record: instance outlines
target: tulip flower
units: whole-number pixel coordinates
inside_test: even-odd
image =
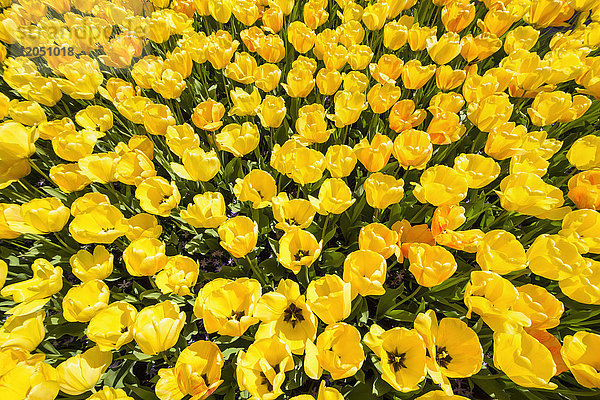
[[[277,195],[277,185],[273,177],[268,173],[258,169],[254,169],[242,179],[237,178],[233,191],[240,201],[251,201],[253,204],[253,208],[259,209],[271,205],[271,199]]]
[[[574,376],[578,383],[589,388],[596,388],[600,387],[600,375],[595,362],[597,355],[597,351],[600,341],[600,335],[591,332],[579,331],[573,335],[569,335],[564,338],[563,346],[561,350],[561,355],[567,366]]]
[[[71,395],[78,395],[94,389],[94,388],[111,363],[113,358],[111,353],[106,351],[101,351],[97,345],[82,353],[76,355],[59,364],[56,368],[60,390],[65,393]]]
[[[223,382],[221,378],[221,371],[225,361],[223,355],[216,344],[206,341],[197,341],[184,349],[180,354],[177,360],[175,367],[160,369],[158,373],[160,377],[156,385],[156,394],[161,399],[169,399],[174,397],[190,395],[194,398],[203,399],[211,395]]]
[[[236,366],[237,384],[241,390],[246,390],[254,396],[258,398],[275,398],[283,394],[282,386],[285,380],[285,373],[294,368],[294,362],[288,345],[276,336],[264,338],[255,341],[249,346],[247,350],[238,352]]]
[[[164,178],[156,176],[145,179],[135,190],[135,196],[140,202],[140,207],[148,213],[165,217],[170,215],[172,209],[176,207],[181,199],[181,196],[177,187],[173,182],[170,183]]]
[[[5,286],[0,292],[3,297],[12,297],[15,302],[19,303],[32,300],[42,299],[53,295],[61,290],[63,285],[63,269],[60,267],[55,267],[48,261],[42,258],[38,258],[33,263],[31,267],[33,273],[33,277],[27,280],[21,281]]]
[[[217,192],[204,192],[206,193],[194,195],[193,202],[189,204],[185,210],[182,210],[180,214],[182,219],[189,224],[196,228],[217,228],[219,225],[227,220],[227,216],[225,214],[226,208],[224,199],[221,193]]]
[[[199,266],[194,260],[186,256],[177,255],[168,258],[163,270],[158,273],[155,278],[156,284],[163,294],[173,293],[182,296],[191,295],[191,289],[196,283],[199,272]]]
[[[311,310],[325,323],[329,325],[342,321],[349,316],[351,309],[351,286],[349,282],[345,282],[337,275],[326,275],[318,279],[311,281],[306,292],[306,301]]]
[[[203,319],[205,327],[209,333],[217,332],[223,335],[238,337],[243,335],[249,327],[260,321],[255,315],[255,310],[262,291],[260,283],[254,279],[240,278],[234,281],[228,279],[218,278],[205,285],[200,291],[194,305],[194,313],[196,317]]]
[[[225,249],[233,256],[237,258],[240,258],[245,256],[253,250],[257,243],[258,231],[258,226],[256,222],[245,216],[237,216],[227,220],[220,225],[218,229],[219,236],[221,240],[220,244]]]
[[[131,304],[121,301],[112,303],[92,317],[87,327],[86,336],[98,346],[101,351],[119,350],[122,346],[132,341],[133,339],[131,328],[137,316],[137,310]]]
[[[70,288],[62,301],[63,317],[70,322],[87,322],[96,314],[107,307],[109,299],[110,293],[108,286],[100,280],[90,280],[80,285]]]
[[[306,303],[305,296],[300,294],[300,288],[296,282],[289,280],[280,280],[276,291],[264,294],[258,301],[254,310],[254,316],[260,319],[261,323],[256,335],[257,339],[273,337],[279,337],[289,348],[293,354],[304,354],[306,341],[314,341],[316,335],[318,320]]]
[[[464,378],[476,374],[481,368],[483,361],[483,351],[476,332],[469,328],[466,323],[456,318],[444,318],[438,321],[434,311],[429,310],[424,313],[418,314],[414,323],[415,329],[422,338],[430,354],[426,361],[428,372],[434,382],[440,384],[446,394],[451,395],[452,389],[448,378]]]
[[[309,378],[314,379],[319,379],[324,369],[330,373],[332,379],[336,380],[354,376],[362,366],[365,358],[363,347],[360,342],[361,338],[360,333],[356,328],[351,325],[341,322],[332,325],[328,325],[325,329],[317,338],[315,342],[309,341],[306,342],[306,351],[304,361],[304,371]]]
[[[131,329],[133,337],[137,344],[144,353],[148,355],[154,355],[169,349],[174,346],[177,341],[185,323],[185,313],[180,311],[179,306],[173,302],[169,300],[150,306],[146,307],[138,313]]]
[[[279,241],[279,248],[278,261],[285,267],[291,270],[297,275],[300,271],[302,266],[309,267],[319,258],[322,250],[322,242],[317,242],[316,238],[310,232],[300,229],[292,229],[284,234]]]

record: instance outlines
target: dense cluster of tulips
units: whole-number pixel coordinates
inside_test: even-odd
[[[600,0],[589,0],[0,0],[0,330],[0,399],[177,400],[215,398],[231,400],[497,399],[566,400],[600,397],[600,206]]]

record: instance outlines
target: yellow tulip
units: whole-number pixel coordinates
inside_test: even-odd
[[[137,310],[131,304],[121,301],[112,303],[92,317],[86,329],[86,336],[98,346],[101,351],[119,350],[124,345],[132,341],[133,339],[131,328],[137,316]]]
[[[225,108],[223,104],[212,99],[207,100],[202,102],[194,108],[192,116],[192,123],[199,128],[208,131],[215,131],[223,125],[222,119],[225,113]]]
[[[514,382],[521,386],[548,389],[554,389],[558,386],[549,380],[555,375],[556,367],[549,350],[541,343],[523,330],[516,333],[506,333],[498,332],[494,333],[494,365],[501,370]]]
[[[375,134],[370,144],[367,138],[363,138],[354,148],[354,150],[358,160],[362,163],[369,172],[376,172],[381,170],[388,162],[392,152],[393,143],[390,138],[385,135],[379,134]]]
[[[387,266],[385,258],[380,254],[371,250],[358,250],[349,254],[344,261],[343,276],[344,282],[351,282],[352,296],[352,300],[359,294],[362,296],[377,295],[381,295],[385,293],[385,288],[382,286],[386,278]]]
[[[371,207],[379,209],[384,209],[393,204],[399,203],[404,195],[404,191],[403,186],[405,182],[401,179],[397,179],[392,176],[377,172],[371,175],[364,181],[364,188],[367,202]]]
[[[365,356],[361,340],[361,334],[354,326],[341,322],[332,325],[328,325],[325,329],[317,338],[315,344],[311,341],[306,341],[306,352],[304,360],[304,371],[309,378],[314,379],[318,379],[321,377],[323,370],[329,371],[332,380],[336,380],[354,376],[362,366]]]
[[[322,242],[317,242],[316,238],[310,232],[300,229],[292,229],[284,234],[279,241],[279,247],[278,260],[284,267],[289,269],[297,275],[300,271],[302,266],[309,267],[317,260],[321,253],[322,247]]]
[[[71,357],[59,364],[56,368],[58,375],[58,380],[61,392],[71,395],[78,395],[94,389],[96,385],[113,360],[112,353],[107,351],[101,351],[97,345],[84,352]]]
[[[46,314],[42,309],[23,314],[13,314],[8,317],[0,329],[0,348],[10,347],[22,349],[28,351],[33,351],[43,340],[45,336],[45,330],[44,321]]]
[[[409,330],[403,327],[394,328],[386,331],[374,323],[364,338],[364,342],[379,358],[382,371],[382,379],[388,383],[395,389],[402,392],[409,392],[417,389],[419,384],[425,377],[426,369],[425,346],[423,341],[416,330]]]
[[[218,278],[204,285],[199,293],[194,305],[194,312],[195,316],[202,319],[208,333],[217,332],[222,335],[237,337],[242,336],[249,327],[260,321],[254,314],[257,303],[262,293],[261,284],[254,279],[240,278],[234,281],[228,279]]]
[[[293,354],[304,355],[305,343],[314,341],[316,335],[318,320],[306,303],[305,296],[300,294],[300,288],[296,282],[289,280],[280,280],[276,291],[264,294],[257,303],[253,314],[262,321],[256,335],[257,339],[273,337],[277,337],[285,343]]]
[[[179,306],[173,302],[168,300],[161,303],[143,308],[137,315],[132,327],[132,331],[133,337],[137,344],[144,353],[148,355],[154,355],[169,349],[174,346],[177,341],[185,323],[185,313],[180,311]]]
[[[188,205],[186,210],[182,210],[180,214],[182,219],[189,224],[196,228],[216,228],[222,223],[227,220],[227,216],[225,214],[226,208],[225,201],[222,194],[218,192],[204,192],[206,193],[194,195],[193,202]]]
[[[194,260],[186,256],[180,255],[169,257],[163,269],[156,275],[155,280],[156,284],[163,294],[173,293],[182,296],[191,295],[191,288],[196,284],[199,272],[199,266]]]
[[[512,308],[515,311],[521,312],[529,318],[532,323],[530,329],[538,329],[538,330],[554,328],[560,324],[560,319],[564,311],[564,304],[557,299],[548,291],[543,287],[532,284],[528,284],[517,287],[518,297]]]
[[[221,371],[225,362],[223,355],[216,344],[206,341],[197,341],[184,349],[180,354],[177,360],[175,367],[160,369],[158,373],[160,377],[156,385],[155,391],[159,399],[164,400],[190,395],[195,399],[204,399],[211,395],[223,382],[221,378]]]
[[[527,268],[527,259],[524,248],[512,233],[502,230],[493,230],[486,233],[478,245],[476,258],[477,262],[484,271],[491,271],[502,275]]]
[[[82,284],[72,287],[66,294],[62,301],[62,305],[63,315],[66,320],[70,322],[88,322],[96,314],[108,306],[110,292],[108,287],[102,280],[90,280]]]
[[[579,384],[589,388],[600,388],[600,374],[597,366],[598,348],[600,345],[600,335],[591,332],[579,331],[573,335],[569,335],[564,338],[563,346],[561,350],[561,355],[567,366],[572,373]]]
[[[315,198],[309,195],[309,199],[319,214],[324,215],[331,213],[334,214],[341,214],[351,206],[356,200],[352,198],[352,194],[349,188],[343,180],[339,178],[329,178],[323,182],[319,190],[318,198]]]
[[[277,185],[273,177],[269,173],[255,168],[242,179],[237,178],[233,191],[237,198],[241,201],[251,201],[255,209],[263,208],[271,205],[271,199],[277,195]]]
[[[326,324],[330,325],[341,321],[348,317],[351,311],[351,286],[349,282],[345,282],[337,275],[324,275],[318,279],[311,281],[306,291],[306,301],[311,310]]]
[[[241,125],[235,123],[229,124],[222,129],[221,132],[216,135],[216,142],[219,150],[224,150],[230,152],[236,157],[241,157],[253,151],[259,145],[260,135],[257,126],[251,122],[245,122]]]
[[[447,279],[453,275],[457,268],[457,263],[452,254],[447,250],[440,246],[431,246],[424,243],[410,245],[408,255],[410,264],[408,269],[414,276],[418,284],[426,287],[432,287],[442,283]]]
[[[522,172],[505,177],[500,184],[500,191],[496,191],[500,199],[502,207],[507,210],[519,212],[523,214],[536,216],[538,218],[544,218],[556,220],[561,219],[566,213],[570,211],[569,207],[561,207],[564,202],[563,194],[561,190],[545,182],[535,174]]]
[[[294,368],[294,362],[288,345],[276,336],[265,338],[254,341],[247,350],[238,352],[236,366],[236,370],[237,384],[241,390],[246,390],[253,396],[260,399],[274,399],[284,393],[282,387],[285,380],[285,373]]]
[[[170,183],[164,178],[158,176],[146,178],[136,189],[135,196],[140,202],[140,207],[148,213],[165,217],[170,215],[172,209],[176,207],[181,199],[181,196],[177,187],[174,182]]]
[[[476,332],[470,328],[466,323],[457,318],[442,318],[439,324],[434,311],[428,310],[427,312],[418,314],[414,323],[415,329],[423,339],[430,355],[426,360],[428,372],[434,382],[441,385],[446,394],[451,395],[452,391],[448,378],[464,378],[477,374],[481,368],[483,361],[483,351]]]
[[[182,164],[175,163],[171,163],[171,167],[177,175],[184,179],[205,182],[214,178],[221,168],[221,164],[217,153],[213,150],[206,152],[200,147],[185,149],[182,158]]]
[[[220,245],[236,258],[242,258],[252,251],[256,245],[258,237],[258,226],[256,222],[245,216],[237,216],[227,220],[220,225],[218,229],[219,236],[221,240]]]
[[[33,274],[32,278],[11,284],[4,287],[0,292],[3,297],[12,297],[14,301],[18,303],[46,298],[51,296],[61,290],[63,285],[63,271],[61,267],[55,267],[48,261],[42,258],[38,258],[33,263],[31,267]]]
[[[357,158],[353,149],[346,145],[334,145],[328,147],[327,152],[325,156],[326,160],[326,167],[333,178],[341,178],[351,174],[357,162]]]
[[[127,247],[123,253],[123,259],[128,273],[133,276],[152,276],[164,268],[167,261],[167,257],[165,253],[165,243],[155,238],[141,238],[131,242]]]
[[[69,226],[69,231],[74,240],[82,244],[99,243],[110,244],[119,237],[124,235],[128,229],[127,222],[121,212],[115,207],[109,204],[102,204],[100,205],[94,205],[84,212],[76,215],[72,212],[74,217]]]

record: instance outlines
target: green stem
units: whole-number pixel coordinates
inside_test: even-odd
[[[264,275],[258,268],[258,264],[256,258],[252,258],[252,260],[249,256],[245,256],[246,259],[250,265],[254,275],[255,275],[261,284],[263,286],[267,286],[268,284]]]

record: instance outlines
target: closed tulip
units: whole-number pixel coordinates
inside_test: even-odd
[[[258,225],[254,221],[247,217],[243,216],[237,216],[227,220],[220,225],[218,231],[221,241],[220,243],[223,248],[236,258],[242,258],[252,251],[256,245],[258,236]]]
[[[260,138],[257,126],[251,122],[245,122],[241,125],[233,123],[226,126],[216,136],[216,142],[219,149],[227,151],[237,157],[241,157],[251,152],[258,146]]]
[[[428,202],[436,206],[448,204],[456,204],[466,197],[468,186],[466,177],[462,174],[457,172],[451,168],[441,165],[436,165],[423,172],[420,179],[420,184],[416,184],[413,193],[418,200],[423,203]]]
[[[393,204],[399,203],[404,195],[404,191],[403,186],[405,182],[401,179],[397,179],[392,176],[377,172],[368,176],[364,184],[364,186],[367,202],[371,207],[379,209],[384,209]]]
[[[399,252],[398,244],[399,242],[399,236],[397,232],[388,228],[384,225],[379,223],[371,223],[360,229],[358,242],[360,250],[369,250],[377,252],[386,259]]]
[[[326,275],[316,280],[311,281],[306,292],[306,299],[307,303],[313,312],[325,323],[329,325],[342,321],[349,316],[351,309],[351,288],[349,282],[345,282],[337,275]]]
[[[269,128],[276,128],[280,126],[284,119],[286,114],[286,110],[285,103],[283,98],[269,95],[268,94],[262,102],[259,108],[258,115],[261,121],[262,126]]]
[[[505,93],[497,93],[486,97],[479,102],[469,104],[467,111],[467,115],[470,121],[474,123],[478,128],[484,132],[489,132],[494,128],[500,126],[509,120],[513,111],[513,106],[509,100],[509,96]]]
[[[355,153],[352,148],[346,145],[335,145],[329,146],[325,156],[326,160],[326,167],[333,178],[341,178],[350,175],[354,168],[357,162],[357,158]]]
[[[164,268],[168,258],[165,254],[165,244],[159,240],[154,238],[140,238],[130,243],[123,253],[123,259],[128,273],[133,276],[152,276]]]
[[[223,104],[212,99],[209,99],[195,106],[192,116],[192,122],[199,128],[208,131],[217,131],[223,124],[221,120],[225,113],[225,108]]]
[[[453,60],[461,51],[462,42],[459,35],[454,32],[447,32],[438,40],[436,36],[432,36],[427,39],[427,51],[432,60],[439,65],[443,65]]]
[[[337,128],[341,128],[354,123],[359,119],[362,112],[366,109],[368,104],[365,100],[365,94],[358,92],[339,91],[334,95],[335,112],[333,119]]]
[[[457,264],[452,254],[447,250],[440,246],[431,246],[425,243],[410,245],[408,255],[410,264],[409,271],[414,275],[416,280],[421,286],[432,287],[442,283],[451,276],[453,275],[457,268]]]
[[[557,299],[546,288],[532,284],[527,284],[517,287],[518,293],[518,297],[512,308],[513,310],[521,312],[529,318],[532,323],[530,329],[538,329],[538,330],[554,328],[560,324],[560,319],[564,311],[564,304]]]
[[[486,233],[480,242],[477,251],[476,259],[482,270],[495,272],[501,275],[526,268],[527,263],[527,259],[524,248],[514,235],[509,232],[502,230],[493,230]]]
[[[350,207],[355,201],[349,188],[343,180],[338,178],[331,178],[324,181],[319,190],[318,198],[315,198],[309,195],[309,199],[314,206],[318,210],[319,214],[325,215],[329,213],[340,214]]]
[[[87,322],[96,314],[107,307],[109,299],[110,293],[108,286],[101,280],[91,280],[79,285],[72,287],[66,294],[62,301],[63,317],[70,322]]]
[[[418,89],[422,87],[432,78],[435,73],[436,69],[436,65],[431,65],[423,66],[420,61],[416,60],[409,60],[404,66],[402,70],[402,81],[405,88],[414,90]]]
[[[344,281],[351,283],[352,295],[353,300],[359,293],[361,296],[378,295],[385,294],[385,289],[383,285],[386,277],[387,265],[384,257],[374,251],[368,250],[359,250],[351,253],[347,256],[344,262],[344,270],[343,275]]]
[[[57,366],[56,368],[61,391],[70,395],[78,395],[94,389],[102,376],[112,362],[113,358],[111,352],[101,351],[97,345],[84,352],[71,357]]]
[[[492,158],[488,158],[477,154],[461,154],[454,159],[454,169],[464,174],[467,179],[468,188],[480,188],[486,186],[497,178],[500,173],[500,166]]]
[[[364,165],[369,172],[376,172],[381,170],[388,162],[392,152],[393,143],[390,138],[385,135],[379,134],[375,134],[370,144],[367,138],[363,138],[354,148],[354,150],[358,160]]]
[[[146,307],[139,312],[132,327],[133,337],[137,344],[144,353],[148,355],[154,355],[167,350],[174,346],[177,341],[185,323],[185,313],[180,311],[177,304],[169,300],[160,303]]]

